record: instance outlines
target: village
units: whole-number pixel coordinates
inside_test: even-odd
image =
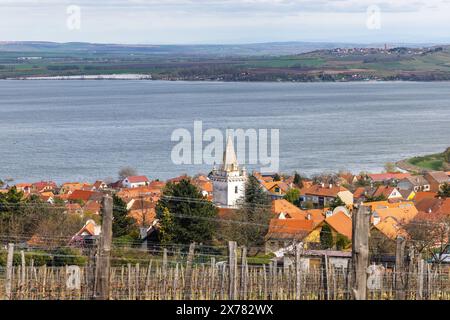
[[[264,252],[281,258],[291,245],[301,242],[312,254],[320,255],[322,250],[333,250],[326,254],[338,258],[349,257],[352,238],[352,214],[355,204],[361,204],[371,208],[370,226],[374,255],[381,261],[388,262],[390,256],[395,255],[395,240],[400,237],[421,241],[423,253],[430,259],[442,262],[450,262],[447,234],[443,238],[433,230],[429,230],[429,224],[450,226],[450,201],[449,195],[450,172],[429,171],[417,175],[401,172],[367,173],[354,174],[347,172],[318,175],[311,178],[301,177],[297,172],[293,175],[263,175],[257,172],[250,174],[267,196],[270,213],[263,241]],[[245,169],[238,164],[232,141],[229,141],[224,156],[224,161],[220,168],[214,167],[209,175],[181,176],[164,181],[152,180],[143,175],[124,176],[116,182],[108,183],[103,181],[87,182],[69,182],[59,185],[51,181],[6,185],[0,191],[4,197],[14,189],[24,199],[36,197],[43,203],[64,208],[61,214],[85,217],[84,226],[76,233],[68,236],[69,243],[78,243],[84,239],[94,239],[100,236],[100,219],[94,219],[101,215],[103,193],[110,193],[121,199],[126,207],[127,214],[139,232],[137,243],[159,242],[160,224],[155,207],[164,195],[165,186],[187,181],[198,189],[204,199],[213,203],[217,210],[217,220],[233,219],[233,212],[239,210],[240,199],[244,197],[248,175]],[[32,245],[46,242],[43,234],[31,234],[23,241]],[[0,204],[0,210],[5,203],[4,199]],[[135,171],[129,168],[128,173]]]

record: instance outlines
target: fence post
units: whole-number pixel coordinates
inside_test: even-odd
[[[95,280],[94,299],[99,300],[108,300],[109,296],[110,280],[109,282],[110,266],[110,256],[112,237],[113,204],[113,198],[109,195],[104,195],[102,203],[102,221],[100,241],[100,246],[97,258]]]
[[[403,300],[405,299],[404,284],[404,254],[406,242],[405,242],[404,238],[400,237],[397,238],[396,247],[396,275],[395,292],[395,296],[396,300]]]
[[[228,245],[229,253],[229,296],[228,298],[232,300],[236,300],[238,299],[237,292],[237,245],[235,241],[229,241]]]
[[[370,218],[371,213],[368,206],[359,205],[356,212],[353,212],[352,221],[352,254],[353,270],[352,268],[353,275],[352,280],[354,281],[352,291],[355,300],[365,300],[367,297],[367,278],[366,271],[368,264],[368,249],[369,244],[368,241]]]
[[[330,300],[330,292],[329,273],[329,261],[328,256],[325,252],[325,254],[322,258],[322,265],[323,285],[324,291],[325,289],[324,296],[324,300]]]
[[[416,298],[417,300],[421,300],[423,299],[423,295],[424,275],[424,260],[422,259],[418,259],[418,264],[417,283],[417,294]]]
[[[301,259],[302,249],[302,245],[303,244],[299,243],[295,245],[296,253],[295,257],[296,275],[296,300],[300,300],[301,296],[301,285],[302,287],[301,278]]]
[[[187,300],[191,298],[191,292],[192,264],[194,256],[195,247],[195,243],[191,243],[189,247],[189,251],[186,264],[185,277],[184,295],[184,299]]]
[[[24,298],[26,291],[26,263],[24,250],[22,250],[20,251],[21,255],[21,289],[22,297],[20,298]]]
[[[7,261],[6,268],[6,272],[5,293],[5,299],[7,300],[11,300],[12,298],[12,280],[13,266],[14,244],[9,242],[8,246]]]
[[[247,249],[244,245],[244,247],[242,247],[241,260],[241,274],[240,285],[241,299],[246,300],[247,298],[247,271],[248,273],[247,264]]]

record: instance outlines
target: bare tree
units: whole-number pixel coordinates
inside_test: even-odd
[[[410,244],[418,255],[422,255],[426,254],[431,257],[436,261],[440,262],[450,246],[450,218],[446,216],[432,217],[427,218],[422,216],[419,216],[402,226],[408,234]]]

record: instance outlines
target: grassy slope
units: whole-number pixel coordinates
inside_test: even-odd
[[[423,156],[415,157],[408,159],[407,162],[418,167],[426,169],[435,170],[439,171],[440,170],[444,170],[444,154],[442,153],[438,153],[440,154],[435,154]]]

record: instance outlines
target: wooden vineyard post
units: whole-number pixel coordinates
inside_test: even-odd
[[[299,244],[297,244],[295,248],[296,250],[295,260],[296,276],[296,300],[300,300],[301,298],[301,292],[302,280],[301,282],[302,276],[301,263],[302,245],[300,242]]]
[[[247,249],[245,246],[242,248],[241,261],[241,272],[240,287],[241,299],[246,300],[247,298],[248,275],[247,256]]]
[[[418,259],[418,263],[417,282],[417,288],[416,299],[418,300],[422,300],[423,298],[424,280],[424,260],[422,259]]]
[[[12,283],[13,265],[14,245],[13,243],[9,243],[8,246],[7,261],[6,268],[6,272],[5,293],[5,299],[7,300],[11,300],[12,298]]]
[[[370,218],[371,213],[368,206],[359,205],[353,214],[352,219],[352,257],[353,269],[352,268],[353,275],[352,277],[353,283],[352,289],[354,300],[366,300],[367,296],[367,278],[366,271],[368,264],[369,245],[368,241]]]
[[[229,241],[228,249],[229,253],[229,293],[229,299],[233,300],[237,300],[238,299],[237,284],[237,276],[238,278],[237,271],[237,245],[235,241]]]
[[[192,266],[194,255],[195,247],[195,243],[191,243],[189,247],[189,251],[186,264],[185,276],[184,295],[184,299],[186,300],[191,299],[191,291],[192,271]]]
[[[99,253],[97,257],[95,286],[94,295],[94,299],[99,300],[109,300],[109,295],[110,283],[109,279],[110,267],[110,256],[112,237],[113,204],[113,198],[109,195],[104,195],[102,203],[102,222]]]
[[[404,300],[405,298],[405,290],[404,281],[405,283],[404,274],[404,254],[406,242],[405,242],[404,238],[400,237],[397,238],[396,247],[396,275],[395,292],[395,296],[396,300]]]

